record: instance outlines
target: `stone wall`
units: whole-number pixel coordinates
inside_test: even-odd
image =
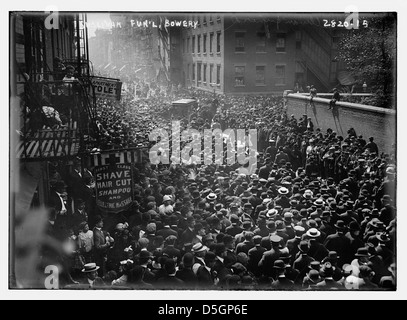
[[[324,132],[329,128],[337,132],[337,134],[346,137],[348,128],[353,127],[358,135],[362,135],[367,142],[370,136],[373,136],[379,148],[379,152],[390,152],[392,144],[396,142],[396,111],[387,109],[364,105],[344,102],[338,102],[334,108],[330,110],[328,109],[330,99],[316,97],[310,105],[310,97],[302,94],[286,91],[284,94],[288,117],[292,114],[298,119],[305,114],[312,119],[314,125],[314,129],[319,128]]]

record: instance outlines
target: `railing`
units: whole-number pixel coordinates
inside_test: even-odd
[[[95,107],[91,100],[91,96],[88,91],[92,89],[92,85],[86,81],[83,83],[79,81],[70,82],[60,81],[43,81],[39,82],[24,82],[25,88],[26,105],[22,109],[23,114],[22,117],[23,123],[20,132],[20,141],[15,147],[16,156],[22,159],[29,160],[47,158],[57,158],[76,154],[85,148],[85,136],[89,137],[88,144],[97,140],[98,131],[96,130],[95,115]],[[65,122],[61,120],[65,118]]]

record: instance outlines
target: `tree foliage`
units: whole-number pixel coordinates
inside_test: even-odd
[[[359,85],[366,81],[368,87],[374,95],[370,100],[375,105],[379,107],[389,108],[394,107],[395,101],[394,96],[395,92],[396,56],[396,16],[392,13],[388,13],[365,18],[368,22],[368,27],[360,26],[359,29],[352,29],[348,31],[340,41],[338,55],[340,60],[346,63],[347,68],[357,80]]]

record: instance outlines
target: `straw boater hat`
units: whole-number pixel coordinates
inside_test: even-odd
[[[98,270],[100,267],[95,264],[97,263],[87,263],[89,264],[85,264],[83,269],[82,270],[83,273],[93,272]]]

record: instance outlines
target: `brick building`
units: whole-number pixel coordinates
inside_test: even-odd
[[[193,15],[187,15],[187,19],[199,22],[196,28],[183,28],[181,32],[182,63],[183,69],[183,81],[186,86],[190,86],[205,90],[232,94],[269,93],[281,93],[285,90],[294,88],[296,82],[305,89],[306,85],[314,84],[320,92],[330,90],[337,82],[338,73],[344,66],[335,60],[337,45],[340,34],[338,30],[324,28],[315,24],[315,21],[323,21],[307,13],[307,19],[299,15],[278,16],[277,14],[259,14],[241,15],[201,13]]]

